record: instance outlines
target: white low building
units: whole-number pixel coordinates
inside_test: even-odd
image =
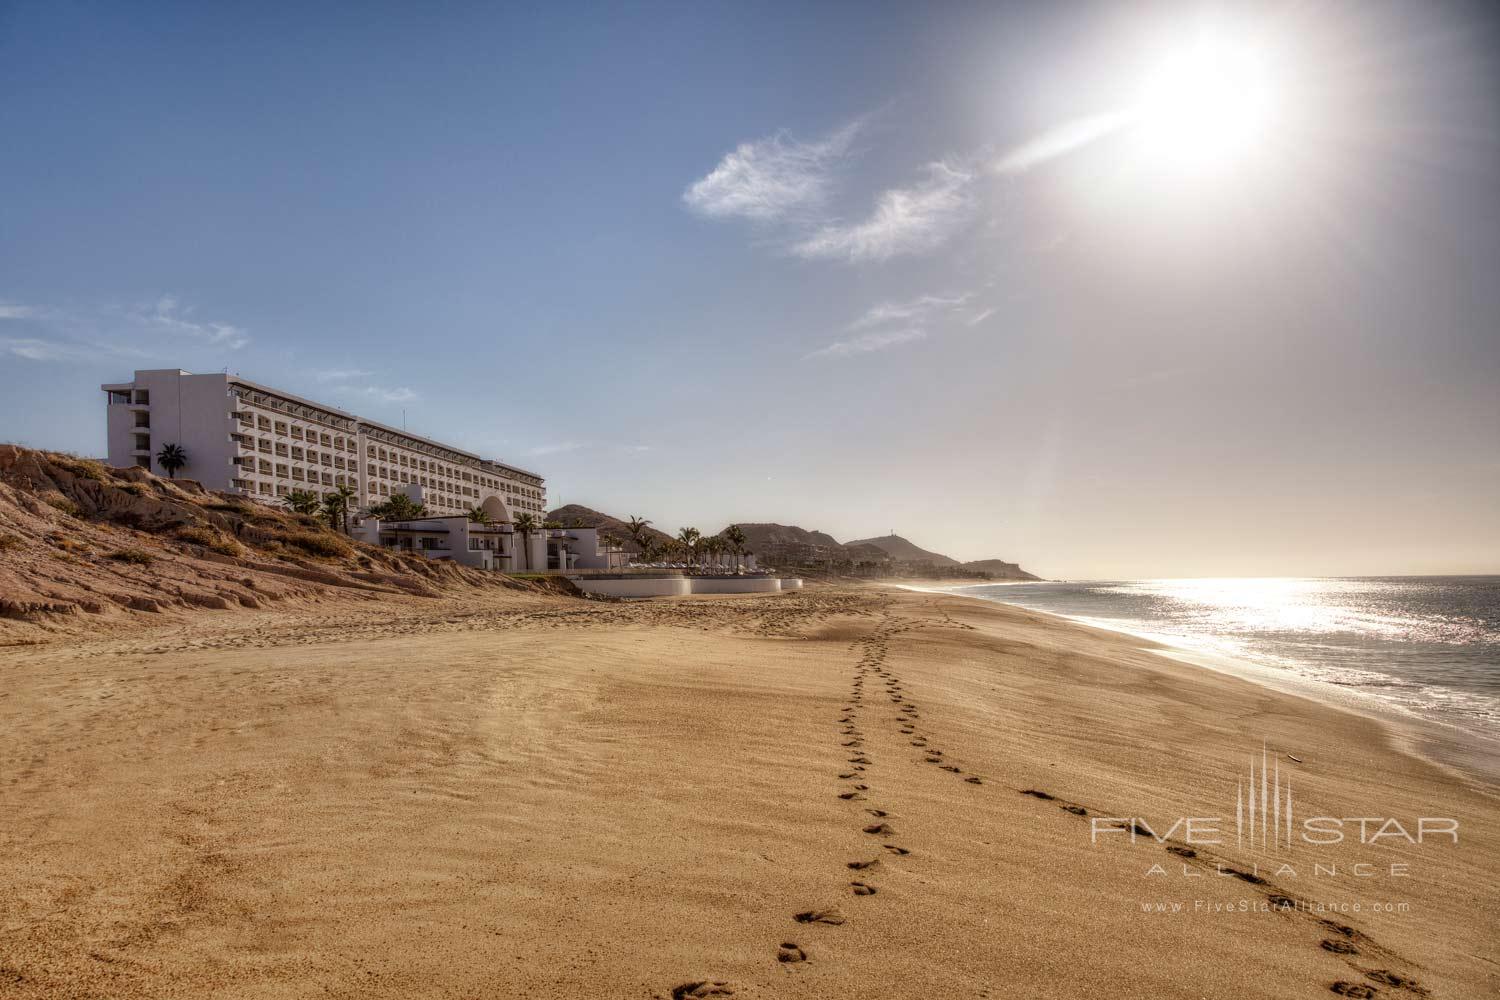
[[[487,523],[473,521],[466,515],[444,515],[401,520],[359,519],[352,530],[353,537],[372,544],[437,560],[447,559],[474,568],[512,573],[535,571],[545,568],[548,549],[546,532],[538,530],[527,532],[517,531],[511,522]]]
[[[623,545],[602,539],[597,528],[547,529],[546,568],[552,570],[600,570],[619,571],[627,565],[628,555]]]

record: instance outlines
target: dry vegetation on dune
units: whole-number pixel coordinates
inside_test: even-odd
[[[31,641],[54,633],[71,634],[108,622],[153,621],[177,611],[255,609],[277,604],[315,601],[334,596],[376,598],[385,595],[435,596],[461,589],[490,588],[527,589],[529,585],[451,564],[394,553],[347,539],[317,519],[207,490],[192,480],[164,480],[143,469],[113,469],[88,459],[0,444],[0,641]]]

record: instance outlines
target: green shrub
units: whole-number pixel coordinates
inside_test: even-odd
[[[334,558],[351,555],[352,550],[348,544],[335,535],[313,531],[302,531],[284,534],[278,539],[283,543],[293,546],[315,556]]]
[[[79,515],[80,509],[76,503],[66,497],[59,495],[48,497],[46,501],[49,505],[65,514],[75,517]]]
[[[219,538],[208,546],[211,550],[227,556],[236,557],[243,555],[244,551],[244,547],[232,539],[226,538]]]
[[[51,452],[46,454],[52,464],[68,471],[76,476],[106,483],[110,477],[105,467],[96,461],[62,453]]]
[[[218,533],[208,527],[197,525],[190,525],[178,529],[175,533],[175,537],[183,541],[205,546],[210,546],[219,539]]]
[[[119,549],[109,554],[108,559],[145,566],[149,566],[154,561],[154,557],[149,553],[139,549]]]

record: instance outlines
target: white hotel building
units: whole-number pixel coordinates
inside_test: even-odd
[[[116,467],[139,466],[164,474],[155,457],[166,443],[180,445],[188,461],[179,473],[210,488],[271,502],[298,489],[324,494],[344,485],[355,489],[359,508],[377,504],[400,492],[421,500],[431,515],[458,515],[475,506],[486,510],[496,522],[508,522],[521,513],[530,513],[540,522],[547,507],[544,479],[534,473],[360,417],[354,414],[227,374],[199,374],[167,369],[136,371],[132,382],[101,385],[108,398],[108,462]]]

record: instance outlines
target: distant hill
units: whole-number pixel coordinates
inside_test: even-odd
[[[578,526],[596,528],[602,533],[614,534],[630,553],[637,551],[631,540],[631,534],[625,521],[578,504],[570,504],[550,511],[545,516],[546,520],[558,522],[567,527]],[[646,538],[662,542],[671,540],[671,536],[653,527],[647,527],[643,533]]]
[[[959,561],[947,556],[922,549],[899,535],[889,535],[853,541],[845,544],[851,546],[873,546],[883,551],[893,559],[906,562],[927,562],[939,566],[959,566]]]
[[[804,546],[827,549],[834,553],[841,552],[844,546],[825,532],[772,523],[751,523],[739,522],[738,525],[747,538],[746,548],[754,552],[767,552],[780,547],[795,546]]]
[[[774,566],[825,564],[917,564],[917,570],[910,566],[889,566],[890,571],[917,572],[923,563],[937,569],[989,574],[1000,579],[1039,579],[1012,563],[991,559],[962,563],[948,556],[923,549],[897,534],[841,543],[825,532],[769,522],[736,522],[746,538],[745,551],[755,554],[761,565]],[[578,504],[570,504],[548,512],[545,519],[568,526],[579,525],[596,528],[619,538],[631,552],[635,552],[626,523],[621,519]],[[646,536],[658,542],[673,542],[675,537],[652,527],[646,529]],[[867,567],[867,571],[881,572],[878,567]]]
[[[1023,570],[1018,564],[1005,562],[997,559],[988,559],[966,562],[961,564],[962,569],[988,573],[998,578],[1005,579],[1030,580],[1040,580],[1041,578]]]

